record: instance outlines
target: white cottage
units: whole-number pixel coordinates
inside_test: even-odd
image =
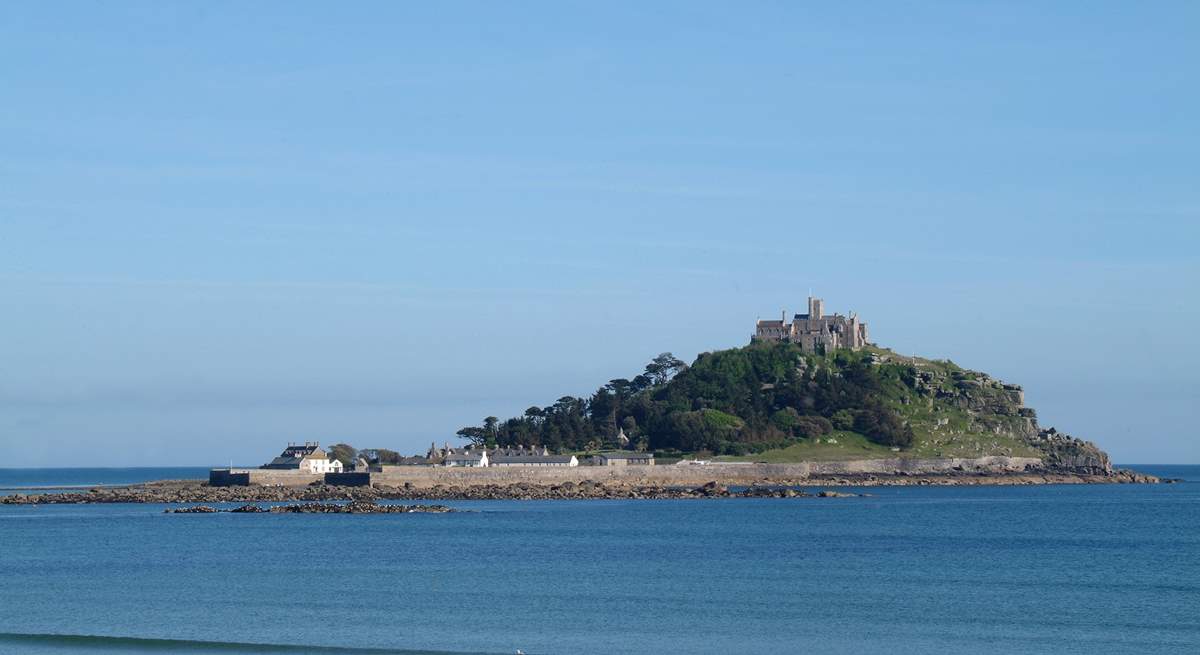
[[[293,470],[303,473],[321,474],[330,472],[339,473],[343,471],[343,464],[338,460],[329,458],[325,451],[321,449],[318,442],[306,442],[302,445],[291,443],[285,449],[282,454],[260,468],[276,470]]]

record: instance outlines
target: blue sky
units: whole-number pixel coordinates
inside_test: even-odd
[[[954,361],[1024,385],[1043,423],[1098,442],[1120,462],[1197,463],[1200,241],[1200,5],[1193,3],[511,3],[44,3],[0,5],[0,444],[12,466],[259,463],[291,440],[315,439],[414,451],[490,414],[505,416],[633,374],[664,349],[683,357],[747,342],[756,317],[801,309],[810,287],[835,311],[859,311],[882,346]]]

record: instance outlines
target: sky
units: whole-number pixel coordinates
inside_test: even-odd
[[[859,313],[879,345],[963,365],[1023,385],[1043,424],[1096,442],[1124,463],[1200,463],[1200,344],[1200,84],[1200,3],[870,2],[166,3],[153,1],[0,3],[0,445],[6,466],[253,465],[269,460],[289,441],[316,440],[416,452],[489,415],[504,417],[638,373],[660,351],[684,357],[747,343],[756,318],[803,310],[810,290],[832,311]]]

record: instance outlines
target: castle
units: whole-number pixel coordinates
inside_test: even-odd
[[[838,314],[824,316],[824,304],[823,299],[808,297],[808,314],[795,314],[790,324],[786,319],[786,311],[779,320],[758,320],[752,341],[784,341],[799,344],[805,351],[833,350],[839,348],[859,349],[868,343],[868,335],[867,326],[853,312],[849,317]]]

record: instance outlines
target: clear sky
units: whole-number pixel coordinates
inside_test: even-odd
[[[813,3],[788,2],[0,3],[0,440],[5,466],[258,464],[293,439],[417,451],[490,414],[506,416],[634,374],[661,350],[683,357],[747,342],[756,318],[802,309],[810,287],[833,311],[857,310],[881,345],[959,363],[1023,385],[1043,424],[1096,441],[1120,462],[1200,463],[1200,344],[1200,2],[1011,2]]]

